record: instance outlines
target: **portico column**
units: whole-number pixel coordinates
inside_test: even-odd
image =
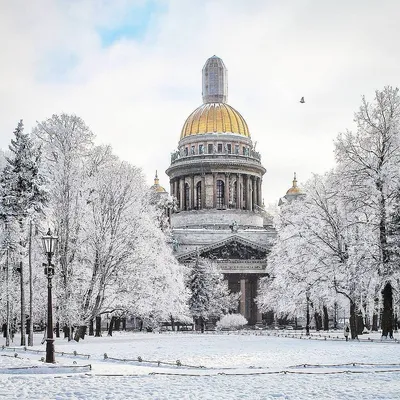
[[[201,207],[203,210],[206,206],[205,200],[206,198],[206,191],[205,178],[205,174],[202,175],[201,188]]]
[[[193,210],[195,206],[194,197],[195,190],[194,189],[194,175],[191,175],[191,190],[190,194],[191,194],[190,204],[190,208]]]
[[[230,175],[229,173],[225,173],[225,191],[224,195],[225,199],[224,198],[226,208],[229,208],[229,185]]]
[[[248,198],[248,176],[244,174],[243,177],[243,187],[242,185],[243,191],[243,200],[245,204],[244,205],[244,209],[247,210],[248,210],[249,205]]]
[[[251,200],[251,183],[250,176],[248,175],[246,175],[246,210],[252,211]]]
[[[257,189],[258,199],[257,201],[259,206],[261,207],[262,205],[262,193],[261,178],[259,178],[261,177],[257,178]]]
[[[184,178],[181,178],[180,181],[179,190],[180,188],[180,210],[183,211],[185,206],[185,197],[184,199],[185,193],[185,182]]]
[[[240,301],[240,314],[246,317],[246,279],[240,279],[240,290],[241,294]]]
[[[239,209],[241,208],[240,189],[240,174],[237,174],[236,185],[236,208]]]
[[[217,195],[216,190],[217,192],[216,181],[217,181],[216,177],[216,173],[213,173],[213,207],[214,209],[217,208]]]
[[[257,191],[255,177],[251,177],[252,191],[252,209],[255,210],[258,208],[256,206],[257,202]]]
[[[254,302],[256,309],[256,324],[262,324],[262,315],[261,311],[260,311],[257,303],[255,302]],[[256,283],[256,291],[257,295],[259,294],[260,280],[260,278],[257,278]]]
[[[174,188],[174,185],[173,180],[170,180],[170,195],[173,196],[174,196],[174,190],[173,192]]]
[[[174,186],[173,195],[174,197],[178,198],[178,179],[174,179],[173,186]]]

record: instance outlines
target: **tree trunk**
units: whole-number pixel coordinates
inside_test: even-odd
[[[6,346],[7,348],[10,344],[10,331],[11,331],[10,327],[11,323],[10,308],[10,302],[9,275],[9,251],[7,248],[6,253]]]
[[[69,326],[65,325],[64,326],[63,328],[64,338],[68,338],[69,341],[70,338],[70,330]]]
[[[99,315],[100,316],[96,316],[96,320],[95,335],[97,337],[101,337],[101,316]]]
[[[108,336],[112,336],[113,326],[114,326],[114,322],[116,318],[115,316],[112,316],[109,326],[108,331]]]
[[[197,328],[196,330],[200,330],[202,334],[203,332],[204,334],[205,326],[205,321],[203,317],[199,317],[195,322],[196,322]]]
[[[336,331],[337,327],[338,311],[338,306],[336,302],[334,304],[334,316],[333,327]]]
[[[120,317],[116,317],[114,322],[115,326],[114,330],[119,331],[120,329],[121,318]]]
[[[28,337],[28,346],[33,346],[33,282],[32,259],[32,221],[30,221],[29,232],[28,253],[29,275],[29,290],[30,288],[29,297],[29,316]]]
[[[362,335],[363,334],[364,326],[364,320],[363,315],[361,310],[360,309],[357,313],[357,333],[358,335]]]
[[[357,333],[357,326],[356,309],[356,305],[354,301],[350,300],[350,319],[349,317],[350,324],[351,338],[354,339],[358,338]]]
[[[315,323],[315,327],[316,331],[319,331],[320,329],[320,323],[319,314],[320,313],[316,312],[314,314]]]
[[[125,331],[126,331],[126,317],[124,317],[121,319],[122,323],[122,330]]]
[[[387,338],[388,334],[390,338],[393,338],[393,300],[392,287],[390,282],[388,282],[382,291],[383,299],[383,307],[381,324],[382,332],[382,337]]]
[[[374,300],[374,305],[372,321],[372,331],[378,331],[378,326],[379,326],[378,322],[379,312],[379,299],[377,296]]]
[[[80,332],[79,327],[76,327],[76,328],[74,336],[74,340],[77,342],[79,342],[80,338]]]
[[[329,329],[329,320],[328,311],[326,306],[323,306],[323,312],[324,316],[323,323],[323,329],[324,331],[328,331]]]
[[[56,323],[56,337],[59,338],[60,336],[60,324],[58,320]]]
[[[171,315],[170,319],[171,321],[171,327],[172,331],[175,331],[175,326],[174,319]]]
[[[370,320],[369,313],[368,315],[367,310],[368,306],[366,301],[364,301],[363,304],[363,313],[364,311],[363,320],[363,324],[364,328],[366,328],[369,332],[371,329]]]
[[[79,342],[80,338],[82,338],[84,340],[86,332],[87,327],[83,325],[78,327],[77,326],[76,331],[74,336],[74,340],[77,342]]]
[[[94,334],[94,321],[92,317],[89,322],[89,336],[93,336]]]
[[[24,262],[20,261],[20,285],[21,305],[20,303],[21,311],[21,339],[20,343],[22,347],[26,345],[26,336],[25,332],[26,326],[25,302],[24,282],[23,267],[23,263]]]
[[[79,327],[80,332],[80,336],[84,341],[85,337],[87,331],[87,327],[88,326],[84,325]]]

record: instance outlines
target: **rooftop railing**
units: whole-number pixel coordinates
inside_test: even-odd
[[[192,153],[185,154],[185,152],[177,150],[171,154],[171,163],[181,160],[186,159],[204,159],[212,157],[213,158],[223,158],[230,157],[228,158],[247,159],[253,159],[261,163],[261,157],[260,153],[254,150],[250,149],[243,154],[224,152],[202,153],[198,154]]]

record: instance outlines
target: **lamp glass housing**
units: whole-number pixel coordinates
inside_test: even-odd
[[[46,235],[45,234],[42,238],[43,249],[46,254],[54,254],[54,253],[58,239],[58,237],[52,235],[50,229],[49,229]]]

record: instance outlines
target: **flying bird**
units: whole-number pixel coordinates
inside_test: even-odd
[[[304,97],[301,97],[300,103],[305,103]]]

